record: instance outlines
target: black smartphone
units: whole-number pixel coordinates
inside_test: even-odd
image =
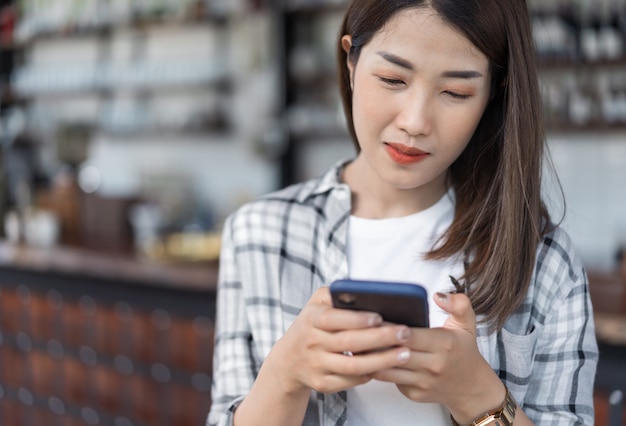
[[[429,327],[429,316],[427,292],[425,288],[419,284],[381,281],[342,279],[331,283],[330,290],[333,306],[339,308],[376,312],[380,314],[384,321],[416,327]]]

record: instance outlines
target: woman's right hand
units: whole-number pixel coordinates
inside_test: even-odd
[[[276,426],[302,424],[311,390],[327,393],[334,393],[369,381],[374,373],[402,365],[407,361],[410,352],[406,345],[411,332],[407,326],[384,323],[378,314],[333,308],[328,287],[323,287],[314,293],[290,327],[276,343],[266,358],[249,393],[240,404],[234,414],[234,424],[239,425],[272,424]],[[352,352],[354,356],[346,356],[343,352]]]
[[[281,339],[276,343],[264,364],[266,368],[271,368],[274,377],[278,380],[285,395],[308,394],[311,389],[325,393],[337,392],[370,381],[372,373],[404,364],[410,353],[405,345],[410,335],[408,326],[383,323],[379,313],[361,312],[333,308],[328,287],[323,287],[316,291]]]

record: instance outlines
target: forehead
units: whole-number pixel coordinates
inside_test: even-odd
[[[389,20],[373,37],[365,47],[374,52],[382,50],[390,51],[407,59],[422,62],[426,60],[444,62],[475,67],[482,71],[488,71],[488,59],[472,42],[457,29],[445,21],[432,8],[411,8],[402,10],[393,15]]]

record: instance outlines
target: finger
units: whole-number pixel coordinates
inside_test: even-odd
[[[410,351],[406,348],[395,348],[382,352],[350,356],[328,353],[321,354],[317,359],[320,365],[326,366],[325,370],[314,379],[307,381],[309,387],[323,393],[332,393],[359,385],[367,382],[372,379],[372,374],[379,370],[392,368],[406,362]]]
[[[313,294],[307,303],[307,307],[308,311],[313,313],[313,326],[320,329],[328,331],[336,331],[346,329],[374,327],[382,324],[382,319],[379,314],[353,311],[333,308],[329,288],[327,287],[319,287]]]
[[[340,353],[347,351],[354,353],[360,353],[378,351],[391,347],[400,346],[407,343],[411,333],[409,328],[403,325],[385,325],[385,326],[363,329],[343,330],[333,334],[329,334],[325,345],[325,349],[331,352]]]
[[[329,365],[333,368],[331,372],[338,375],[359,377],[366,376],[370,379],[377,371],[393,369],[406,363],[410,357],[410,350],[405,347],[395,347],[384,350],[358,354],[352,356],[348,356],[341,354],[328,354],[329,358]]]
[[[378,371],[371,376],[378,380],[395,383],[401,385],[411,385],[418,386],[421,384],[426,384],[431,382],[433,378],[442,376],[441,368],[443,367],[439,357],[435,354],[411,351],[409,358],[404,364],[388,369]]]
[[[327,374],[316,380],[312,383],[308,385],[310,389],[327,394],[334,393],[358,386],[366,383],[371,380],[371,376],[367,375],[355,376],[351,376],[336,374]]]
[[[459,293],[457,294],[439,292],[435,294],[434,299],[437,305],[450,314],[450,316],[445,322],[444,327],[453,328],[458,328],[473,332],[475,331],[476,325],[476,319],[475,314],[472,308],[470,300],[467,295]]]
[[[329,289],[326,285],[317,289],[313,294],[309,300],[309,303],[317,303],[326,305],[331,307],[332,303]]]
[[[416,371],[400,367],[389,368],[377,371],[371,374],[372,378],[380,381],[392,383],[399,385],[412,386],[418,386],[428,377],[420,371]]]
[[[376,327],[382,325],[382,317],[378,313],[335,308],[324,306],[315,318],[313,324],[317,328],[331,332],[344,330],[357,329],[362,329]]]

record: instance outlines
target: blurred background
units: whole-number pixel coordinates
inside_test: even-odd
[[[354,155],[344,124],[335,76],[335,42],[346,0],[0,0],[0,423],[8,425],[201,425],[210,405],[211,362],[215,288],[221,226],[226,215],[256,196],[320,174],[338,159]],[[626,0],[529,0],[549,147],[558,178],[546,168],[545,189],[550,210],[570,234],[588,270],[605,362],[612,374],[599,373],[599,424],[608,424],[610,415],[609,392],[626,387],[626,365],[609,363],[622,356],[626,342],[626,261],[622,254],[626,244]]]

